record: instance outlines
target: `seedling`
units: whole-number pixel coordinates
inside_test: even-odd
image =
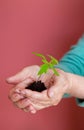
[[[43,73],[47,73],[48,69],[52,69],[54,74],[58,76],[59,74],[54,67],[57,63],[58,65],[58,60],[53,57],[54,56],[48,55],[47,55],[50,59],[50,60],[49,62],[43,54],[35,53],[34,52],[35,55],[41,57],[42,59],[43,64],[40,66],[40,70],[39,70],[38,74],[40,77]]]
[[[59,76],[59,74],[56,70],[54,66],[58,64],[58,60],[53,57],[54,56],[48,55],[47,55],[50,59],[50,61],[48,61],[46,57],[42,54],[38,53],[32,53],[35,54],[37,56],[41,57],[42,59],[42,63],[43,63],[40,67],[40,69],[38,73],[39,77],[39,79],[42,74],[46,74],[49,69],[51,69],[56,76]],[[30,89],[31,89],[31,90],[40,92],[46,89],[46,86],[44,85],[45,84],[40,81],[38,81],[33,83],[29,86],[25,88]]]

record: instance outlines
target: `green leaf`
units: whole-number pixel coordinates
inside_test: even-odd
[[[33,52],[34,55],[35,53],[35,55],[40,57],[46,60],[46,57],[42,54]]]
[[[49,63],[46,59],[42,59],[42,62],[45,64],[49,64]]]
[[[53,68],[53,64],[49,63],[48,67],[49,65],[49,69],[52,69]]]
[[[50,63],[52,63],[54,65],[58,64],[58,60],[52,56],[50,55],[47,56],[51,59]]]
[[[59,76],[59,74],[54,67],[53,69],[52,67],[52,71],[53,70],[55,75]]]
[[[47,64],[43,64],[43,66],[42,64],[38,73],[38,75],[43,75],[41,74],[46,73],[49,67]]]
[[[51,59],[50,60],[49,62],[43,54],[33,52],[33,54],[35,54],[37,56],[41,57],[42,59],[43,64],[40,66],[40,71],[39,69],[38,75],[42,75],[42,74],[47,72],[48,69],[52,69],[54,73],[54,74],[58,76],[59,74],[54,67],[54,65],[58,64],[58,60],[52,56],[50,55],[47,56]]]

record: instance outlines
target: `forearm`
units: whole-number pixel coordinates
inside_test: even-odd
[[[71,96],[76,97],[82,99],[84,99],[84,77],[72,74],[69,74],[69,79],[71,83],[71,86],[69,86],[66,93],[70,94]]]
[[[84,82],[84,78],[82,77],[77,76],[77,75],[84,76],[84,36],[80,39],[79,39],[78,43],[70,49],[71,50],[67,52],[62,58],[59,62],[59,64],[55,67],[58,68],[66,72],[73,73],[73,74],[77,74],[75,78],[73,75],[73,79],[74,83],[73,81],[73,86],[70,90],[69,92],[68,92],[67,91],[65,95],[64,93],[64,97],[68,97],[70,95],[75,96],[73,97],[79,97],[77,98],[76,98],[77,104],[82,107],[84,107]],[[67,93],[69,93],[68,94],[67,96]],[[81,99],[82,97],[83,99]]]
[[[63,56],[59,62],[59,64],[55,66],[57,67],[55,68],[59,68],[65,71],[66,72],[68,72],[83,76],[84,76],[84,36],[77,42],[79,43],[74,46],[72,46],[70,50]]]

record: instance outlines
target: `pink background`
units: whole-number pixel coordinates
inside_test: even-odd
[[[30,113],[25,113],[22,111],[13,106],[13,105],[8,98],[8,93],[11,86],[7,85],[5,81],[6,78],[14,74],[22,69],[23,67],[34,64],[40,64],[40,59],[36,57],[31,53],[34,52],[38,52],[46,54],[50,54],[54,56],[59,59],[69,48],[72,44],[76,43],[79,37],[83,34],[84,30],[84,0],[0,0],[0,130],[36,130],[83,130],[84,128],[84,108],[79,108],[81,107],[76,106],[75,99],[63,99],[59,105],[55,107],[51,107],[47,109],[38,112],[38,113],[34,115],[28,114]]]

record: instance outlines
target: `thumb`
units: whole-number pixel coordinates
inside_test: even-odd
[[[60,97],[61,98],[64,94],[65,93],[67,88],[67,84],[63,83],[62,83],[58,81],[58,82],[55,83],[55,85],[51,86],[48,90],[47,92],[49,97],[51,98]]]
[[[48,96],[48,97],[53,98],[55,94],[56,89],[55,91],[56,87],[56,86],[53,86],[49,88],[47,92]]]
[[[49,88],[47,92],[49,97],[52,98],[56,97],[60,94],[62,93],[62,84],[61,84],[59,79],[58,78],[54,85]]]
[[[25,69],[22,70],[18,73],[13,76],[10,77],[6,79],[6,82],[10,84],[16,84],[22,81],[26,78],[27,78],[27,73]]]

